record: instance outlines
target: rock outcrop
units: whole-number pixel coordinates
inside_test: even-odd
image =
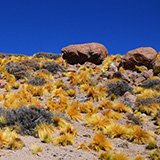
[[[121,66],[125,69],[129,69],[131,70],[135,68],[135,65],[139,66],[143,66],[143,65],[147,67],[148,69],[152,69],[156,60],[157,55],[157,51],[150,47],[140,47],[142,48],[138,48],[130,51],[126,53],[122,59],[121,64]]]
[[[64,58],[68,63],[72,64],[76,64],[78,63],[83,64],[88,61],[98,65],[99,63],[100,65],[107,56],[108,54],[108,52],[105,46],[101,44],[97,43],[85,43],[87,44],[70,45],[66,47],[62,48],[61,53],[62,51],[63,56],[63,60]]]

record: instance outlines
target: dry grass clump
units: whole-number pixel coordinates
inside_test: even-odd
[[[76,91],[73,89],[71,88],[67,90],[68,95],[71,97],[75,97],[76,95]]]
[[[81,104],[80,103],[79,109],[81,113],[89,113],[93,112],[94,108],[92,102],[88,101],[90,102],[85,102]]]
[[[153,139],[154,133],[150,131],[146,131],[140,128],[139,126],[135,125],[125,125],[125,126],[117,124],[111,124],[109,125],[105,128],[104,133],[108,135],[111,138],[118,138],[125,139],[134,143],[141,144],[145,144],[149,143],[155,139]]]
[[[142,129],[138,126],[130,125],[126,125],[126,128],[128,128],[130,133],[129,134],[129,141],[139,144],[145,144],[149,143],[149,141],[153,139],[154,133],[150,131],[146,131]]]
[[[83,92],[88,94],[88,97],[92,98],[90,99],[94,101],[104,100],[105,99],[107,95],[106,88],[105,88],[100,85],[96,87],[91,86],[88,84],[84,84],[80,86],[81,88],[81,92]]]
[[[115,104],[111,101],[109,100],[105,100],[101,102],[100,103],[98,106],[98,108],[102,110],[107,109],[112,109],[114,105]]]
[[[155,133],[159,135],[160,135],[160,120],[157,122],[158,126],[156,128]]]
[[[56,145],[60,145],[64,146],[69,145],[73,145],[75,138],[75,136],[71,134],[65,133],[67,134],[64,134],[59,137],[55,138],[53,142],[55,146]]]
[[[33,86],[30,84],[23,84],[22,89],[23,89],[29,93],[30,93],[34,96],[42,96],[43,94],[43,92],[44,88],[40,86]]]
[[[85,122],[87,126],[94,130],[100,131],[104,131],[108,125],[109,125],[114,122],[112,119],[108,119],[108,118],[104,116],[101,116],[94,114],[90,115],[87,115],[85,118]]]
[[[56,124],[56,128],[60,130],[62,134],[58,137],[53,140],[53,143],[56,145],[63,145],[61,146],[72,145],[74,142],[75,138],[77,134],[77,131],[68,123],[63,119],[55,116],[53,119],[54,120],[54,124]]]
[[[128,107],[122,103],[116,103],[114,107],[113,106],[113,110],[120,112],[125,112],[123,113],[129,112],[133,112],[131,108]]]
[[[136,107],[136,111],[138,111],[142,113],[144,113],[148,115],[157,114],[155,113],[159,112],[160,108],[159,110],[159,104],[155,103],[151,104],[153,105],[148,106],[144,105],[138,105],[140,106]]]
[[[148,157],[152,160],[159,160],[160,158],[160,150],[158,149],[152,152],[149,152],[150,157]]]
[[[102,154],[101,152],[100,159],[101,160],[132,160],[130,158],[123,153],[122,152],[114,153],[107,152],[103,152]]]
[[[114,124],[109,125],[104,132],[106,134],[111,138],[122,138],[122,139],[126,138],[127,140],[129,132],[128,129],[125,128],[127,127],[117,124],[114,123]]]
[[[61,79],[59,80],[56,82],[55,82],[54,86],[55,84],[56,88],[60,88],[64,89],[68,86],[65,85],[63,80]]]
[[[53,125],[51,124],[41,123],[35,127],[35,136],[38,137],[44,141],[42,142],[48,143],[52,143],[53,140],[53,136],[52,136],[55,131],[55,129]]]
[[[105,116],[110,119],[113,119],[115,121],[121,119],[123,117],[125,117],[120,113],[118,113],[110,109],[108,109],[104,111],[103,114]]]
[[[0,144],[1,148],[5,148],[14,150],[15,149],[19,149],[23,148],[24,144],[22,140],[19,138],[18,137],[18,136],[15,130],[12,131],[11,129],[7,128],[3,131],[0,129]]]
[[[108,141],[103,133],[97,132],[99,133],[95,133],[94,137],[91,141],[89,145],[90,148],[99,152],[100,150],[109,151],[113,149],[112,143]]]
[[[90,72],[86,71],[82,71],[84,70],[77,72],[79,73],[71,72],[69,73],[68,76],[71,84],[73,85],[77,85],[86,84],[90,83],[90,75],[91,77]]]
[[[134,91],[135,91],[136,94],[140,93],[140,95],[138,95],[136,101],[140,100],[138,99],[147,98],[154,98],[158,96],[159,94],[160,93],[156,90],[151,89],[147,89],[140,87],[136,87]]]
[[[33,155],[34,154],[36,154],[43,151],[42,145],[40,144],[33,144],[31,147]]]
[[[33,95],[25,90],[26,89],[22,89],[17,93],[15,93],[11,92],[7,94],[5,93],[4,92],[2,101],[3,103],[3,107],[8,108],[19,108],[19,106],[23,105],[27,106],[33,104],[35,104],[37,102],[37,98],[35,97],[33,97]]]
[[[140,155],[137,156],[132,159],[135,160],[147,160],[144,158]]]
[[[59,89],[55,89],[51,97],[50,98],[57,97],[61,96],[59,95],[67,96],[67,92],[63,89],[61,88],[57,88]]]
[[[154,138],[153,138],[149,140],[148,145],[146,148],[149,149],[153,149],[157,148],[157,146],[156,142]]]
[[[91,151],[91,149],[86,142],[84,142],[80,144],[77,148],[77,150],[80,149],[87,151]]]
[[[64,111],[66,107],[60,103],[56,103],[50,100],[47,100],[46,103],[47,109],[48,109],[53,112],[62,111]]]
[[[45,79],[49,79],[54,80],[54,76],[50,73],[46,73],[42,71],[44,70],[40,71],[37,73],[36,72],[34,76],[37,77],[41,77]]]
[[[79,101],[75,102],[74,101],[69,104],[68,105],[65,111],[67,116],[71,119],[76,120],[78,121],[82,119],[82,115],[81,115],[80,111],[79,107],[80,109],[80,105]]]
[[[112,62],[119,62],[120,64],[120,60],[122,56],[120,55],[109,55],[111,56],[107,56],[103,62],[102,64],[103,66],[102,70],[103,68],[103,71],[107,70]]]

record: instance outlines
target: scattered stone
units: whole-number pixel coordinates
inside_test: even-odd
[[[125,98],[122,100],[122,102],[123,104],[131,108],[132,109],[136,108],[135,107],[136,100],[136,96],[132,95],[130,92],[126,92],[123,97]]]
[[[128,149],[128,143],[127,142],[124,142],[120,143],[116,146],[118,147],[126,149]]]
[[[102,63],[105,58],[107,57],[108,53],[108,52],[104,45],[97,43],[84,43],[86,44],[70,45],[69,46],[62,48],[62,50],[61,51],[64,59],[69,63],[72,64],[76,64],[78,63],[83,64],[88,61],[98,65]]]
[[[128,69],[133,70],[135,67],[135,65],[140,66],[144,65],[145,66],[149,69],[152,69],[155,64],[156,59],[157,55],[156,49],[155,51],[153,48],[149,47],[140,47],[142,48],[138,48],[130,51],[126,53],[123,57],[121,62],[121,66],[125,69]]]
[[[5,79],[0,79],[0,88],[4,88],[7,83]]]
[[[139,125],[141,121],[139,117],[135,116],[133,113],[127,112],[125,115],[128,119],[133,121],[135,123],[133,124]]]
[[[96,68],[96,64],[89,62],[85,62],[84,65],[85,66],[88,68],[96,69],[94,68]]]
[[[141,75],[146,79],[150,78],[148,77],[153,77],[153,70],[151,69],[147,71],[143,71],[140,75]]]
[[[116,71],[118,71],[119,63],[118,62],[114,62],[112,63],[111,63],[108,69],[108,71],[118,72]]]
[[[123,80],[124,81],[128,82],[129,84],[130,80],[128,76],[124,70],[124,72],[120,71],[117,71],[119,72],[115,72],[113,75],[113,78],[119,78]]]

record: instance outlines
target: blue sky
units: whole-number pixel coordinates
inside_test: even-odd
[[[98,42],[104,44],[108,50],[110,54],[124,54],[128,51],[140,47],[152,47],[160,53],[160,0],[55,0],[0,0],[0,52],[9,53],[19,53],[29,55],[42,51],[47,52],[60,53],[62,48],[71,44],[77,44],[93,42]]]

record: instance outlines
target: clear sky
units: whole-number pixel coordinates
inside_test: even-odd
[[[0,52],[9,53],[19,53],[29,55],[33,55],[33,54],[41,51],[46,52],[60,53],[62,48],[71,44],[78,44],[92,42],[99,42],[106,46],[110,54],[124,54],[128,51],[140,47],[152,47],[160,53],[160,0],[0,0]]]

